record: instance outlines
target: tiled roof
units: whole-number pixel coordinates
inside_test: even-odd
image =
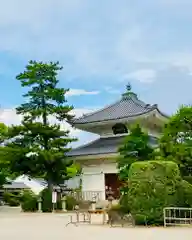
[[[67,155],[70,156],[78,156],[104,154],[117,153],[119,147],[123,141],[123,138],[124,140],[125,136],[118,136],[120,137],[115,136],[114,137],[100,138],[95,140],[90,143],[71,150]],[[155,145],[157,142],[157,138],[151,136],[150,139],[150,141],[151,145]]]
[[[149,112],[155,109],[157,109],[158,111],[157,105],[150,105],[143,102],[138,99],[136,94],[135,94],[131,92],[129,93],[125,93],[121,99],[113,104],[110,105],[102,109],[92,113],[84,115],[83,116],[79,118],[73,119],[72,124],[82,124],[98,122],[105,121],[120,119],[131,117],[135,117]]]
[[[13,182],[10,184],[5,184],[4,183],[3,188],[8,189],[29,189],[29,187],[25,184],[22,182]]]

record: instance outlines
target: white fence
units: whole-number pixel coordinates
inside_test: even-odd
[[[191,225],[192,227],[192,208],[183,208],[167,207],[168,208],[164,208],[164,225],[165,227],[170,226],[174,226]]]
[[[71,195],[72,196],[78,200],[84,200],[88,201],[87,200],[91,201],[93,200],[98,201],[102,200],[102,191],[71,191],[67,193],[66,191],[66,193],[67,195]]]

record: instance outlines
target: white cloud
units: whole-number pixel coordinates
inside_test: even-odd
[[[172,47],[171,42],[168,50],[160,52],[158,46],[163,40],[168,44],[170,39],[168,34],[160,41],[161,32],[164,33],[165,27],[160,24],[163,21],[157,19],[157,23],[161,27],[153,29],[153,22],[146,12],[144,7],[136,4],[130,4],[123,0],[120,5],[115,1],[63,0],[35,0],[31,1],[21,0],[7,0],[1,2],[0,15],[0,30],[1,34],[0,47],[0,51],[7,52],[22,61],[27,61],[33,59],[45,61],[52,60],[60,60],[61,64],[65,67],[63,74],[72,80],[80,76],[83,81],[83,76],[97,75],[108,76],[102,79],[102,81],[112,81],[109,76],[122,76],[133,69],[140,63],[147,62],[149,66],[139,66],[139,68],[154,68],[149,65],[154,62],[156,57],[162,62],[166,61],[165,54],[171,52]],[[182,1],[178,0],[164,1],[166,0],[158,0],[153,4],[154,1],[147,1],[146,8],[163,6],[160,13],[164,13],[166,9],[165,3],[170,6],[179,4],[179,10]],[[152,82],[151,72],[145,70],[141,77],[137,71],[136,78],[144,82]],[[10,63],[8,62],[7,69],[2,71],[0,65],[0,73],[5,72],[10,72]],[[186,45],[181,43],[187,50],[191,47]],[[158,41],[155,41],[153,34],[158,37]],[[174,44],[179,46],[175,40]],[[1,65],[6,61],[3,59]],[[185,9],[192,9],[185,6]],[[172,2],[173,4],[167,3]]]
[[[150,83],[154,81],[156,76],[156,71],[152,69],[141,69],[130,73],[126,75],[125,75],[124,79],[129,80],[129,79],[133,79],[137,80],[141,82],[148,83]]]
[[[69,92],[66,93],[66,96],[73,96],[88,95],[95,95],[99,94],[99,91],[87,91],[83,89],[70,89]]]
[[[1,109],[0,114],[0,122],[2,122],[6,124],[6,125],[10,125],[14,124],[15,125],[20,124],[21,120],[22,120],[22,116],[16,114],[16,112],[14,108],[9,108],[11,109],[7,108],[9,109]]]
[[[190,51],[186,52],[176,52],[169,54],[164,55],[164,61],[177,67],[177,66],[180,67],[185,67],[189,69],[191,72],[192,70],[192,52]]]
[[[122,93],[120,91],[111,87],[105,87],[105,91],[111,94],[116,94],[120,95]]]
[[[1,3],[0,14],[0,26],[1,38],[0,51],[7,51],[25,61],[30,59],[43,60],[60,60],[61,64],[65,66],[64,74],[68,74],[69,78],[74,78],[78,76],[85,76],[95,74],[114,73],[119,66],[126,69],[127,63],[127,59],[131,59],[135,53],[136,59],[142,55],[137,52],[138,46],[133,47],[133,43],[140,39],[142,31],[135,29],[135,24],[132,24],[132,16],[134,16],[130,8],[124,8],[123,6],[110,2],[110,10],[107,2],[102,4],[103,9],[97,3],[86,0],[40,0],[42,1],[35,0],[31,1],[19,0],[8,0]],[[98,7],[98,11],[94,10]],[[108,25],[103,24],[104,22]]]

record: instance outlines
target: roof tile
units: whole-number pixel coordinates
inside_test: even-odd
[[[119,147],[122,143],[125,137],[126,136],[112,136],[114,137],[100,138],[99,138],[95,140],[90,143],[79,147],[71,150],[68,154],[67,152],[67,156],[82,156],[91,155],[104,154],[117,153]],[[150,144],[152,145],[156,145],[157,141],[157,138],[152,136],[150,136]]]
[[[157,107],[156,105],[152,105],[146,104],[138,99],[136,95],[132,95],[124,97],[122,99],[113,104],[109,105],[109,106],[95,112],[88,114],[82,116],[82,117],[74,119],[71,124],[80,124],[96,122],[111,120],[121,119],[124,118],[136,116],[152,111],[153,109]]]

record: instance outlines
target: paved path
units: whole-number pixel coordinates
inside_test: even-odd
[[[19,239],[20,240],[54,240],[63,240],[68,238],[71,240],[83,239],[84,240],[104,240],[109,239],[113,240],[117,239],[152,240],[174,239],[175,240],[192,240],[192,228],[149,228],[110,228],[107,226],[95,226],[81,225],[77,227],[70,225],[66,228],[65,225],[69,218],[68,214],[25,214],[16,212],[10,213],[0,212],[0,239],[7,240]]]

